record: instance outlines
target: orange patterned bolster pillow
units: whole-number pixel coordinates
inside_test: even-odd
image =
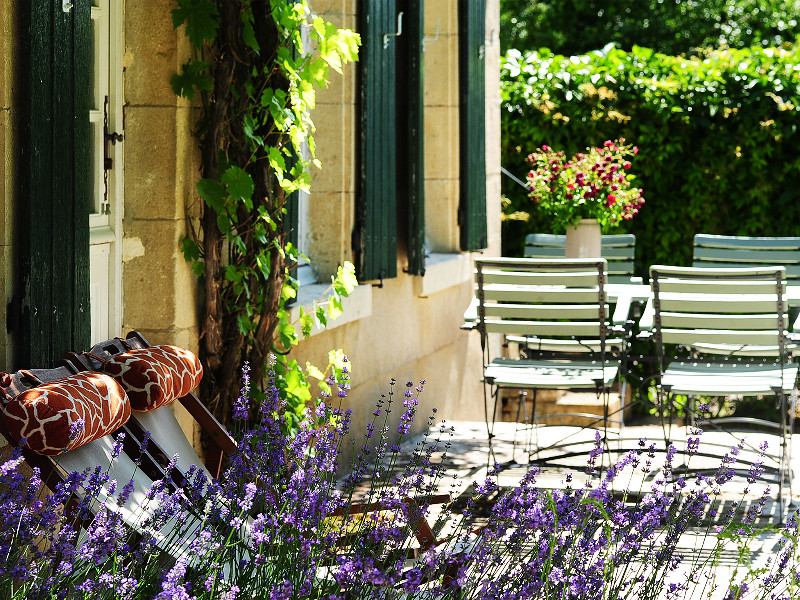
[[[131,407],[122,388],[113,378],[100,373],[86,372],[67,377],[54,382],[45,383],[26,391],[11,399],[3,409],[4,421],[15,443],[26,437],[26,446],[38,454],[57,455],[102,437],[116,430],[127,422],[131,414]],[[83,421],[82,428],[79,421]]]
[[[133,411],[147,411],[156,409],[186,395],[200,383],[203,372],[199,359],[190,351],[170,345],[160,345],[131,350],[114,356],[104,363],[103,371],[114,378],[123,386],[130,400]]]

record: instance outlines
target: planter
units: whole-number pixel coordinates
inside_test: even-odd
[[[566,250],[565,254],[567,258],[597,258],[601,257],[601,231],[599,223],[594,219],[580,219],[575,227],[567,227],[566,238]]]

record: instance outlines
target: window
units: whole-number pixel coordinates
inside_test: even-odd
[[[91,156],[90,165],[91,185],[89,227],[90,269],[91,340],[97,341],[121,334],[121,261],[122,133],[122,71],[120,67],[121,45],[121,3],[110,0],[93,0],[91,10],[91,72],[89,117],[91,132]]]

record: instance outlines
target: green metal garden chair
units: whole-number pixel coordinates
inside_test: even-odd
[[[650,270],[652,297],[639,325],[655,342],[658,365],[658,399],[662,414],[672,415],[672,402],[676,395],[685,395],[690,400],[686,408],[690,423],[696,414],[695,399],[737,396],[754,396],[776,404],[779,416],[776,421],[751,417],[734,417],[706,420],[712,427],[729,431],[736,429],[766,428],[778,434],[780,445],[778,456],[771,459],[779,481],[779,501],[784,500],[783,487],[787,482],[791,485],[789,470],[791,449],[790,443],[799,366],[791,357],[792,343],[787,329],[786,270],[782,267],[719,268],[676,267],[655,265]],[[671,434],[665,433],[668,443]]]
[[[800,285],[800,237],[755,237],[695,234],[693,245],[693,266],[698,267],[721,268],[771,266],[771,265],[784,266],[786,270],[785,282],[789,285]]]
[[[613,414],[609,413],[609,394],[624,367],[627,345],[627,332],[624,326],[612,326],[605,287],[607,262],[603,259],[561,259],[497,258],[475,260],[477,325],[484,357],[483,375],[487,420],[492,430],[502,390],[520,391],[520,405],[525,411],[524,390],[533,390],[533,400],[530,420],[534,433],[539,423],[565,416],[589,419],[591,426],[601,426],[605,432],[611,422],[622,427],[622,408]],[[586,413],[561,413],[557,415],[538,415],[537,410],[537,394],[539,390],[593,391],[603,402],[603,417]],[[519,352],[508,352],[508,342],[517,343]],[[495,402],[491,417],[488,408],[490,394]],[[498,338],[499,333],[503,341],[495,348],[491,346]]]
[[[635,275],[635,249],[636,239],[634,234],[611,234],[601,236],[601,250],[602,258],[606,259],[608,266],[607,283],[622,283],[641,282],[641,278]],[[565,258],[566,239],[565,235],[539,233],[526,235],[524,256],[530,258]]]

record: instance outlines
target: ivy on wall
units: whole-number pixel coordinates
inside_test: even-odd
[[[290,320],[287,304],[296,296],[296,284],[290,274],[300,255],[287,236],[292,226],[286,214],[290,194],[310,187],[309,165],[316,162],[311,113],[316,101],[316,89],[326,86],[332,69],[340,73],[344,64],[356,59],[359,35],[349,30],[338,28],[311,13],[306,0],[177,0],[172,25],[184,28],[195,54],[171,80],[176,94],[199,102],[200,109],[195,131],[201,148],[201,178],[196,188],[203,201],[203,214],[197,231],[183,242],[183,252],[201,281],[204,290],[200,354],[205,370],[203,396],[218,417],[227,423],[240,389],[242,365],[247,361],[258,383],[270,352],[278,355],[279,382],[289,403],[286,420],[297,422],[309,397],[305,375],[322,372],[316,369],[305,370],[286,356],[300,335]],[[344,265],[333,279],[327,307],[320,306],[311,314],[301,314],[299,326],[308,335],[314,322],[323,327],[329,317],[341,312],[341,300],[356,284],[352,265]],[[311,158],[303,160],[304,147]]]
[[[526,155],[545,144],[569,154],[620,136],[640,147],[635,166],[638,186],[643,188],[647,205],[624,229],[637,235],[637,261],[643,268],[656,263],[690,265],[694,233],[782,236],[800,234],[800,135],[800,51],[797,47],[714,50],[689,58],[664,55],[645,48],[634,47],[629,53],[609,45],[601,51],[570,57],[552,54],[545,50],[523,54],[511,49],[502,61],[502,165],[522,180],[527,172]],[[550,230],[546,219],[536,212],[524,189],[504,179],[505,214],[530,213],[529,221],[507,221],[504,253],[520,254],[525,233]]]

